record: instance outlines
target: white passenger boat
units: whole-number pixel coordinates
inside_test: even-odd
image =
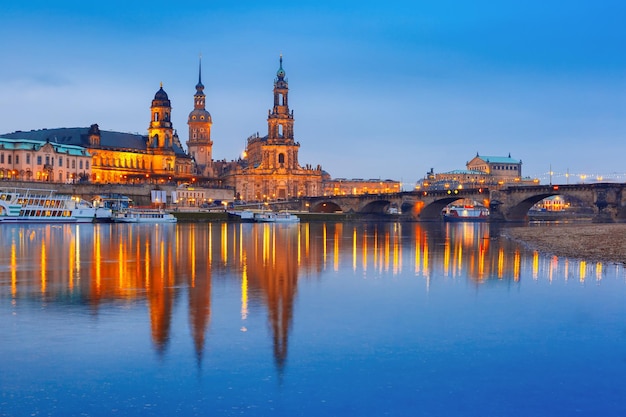
[[[55,190],[30,189],[22,188],[12,188],[10,189],[0,189],[0,223],[80,223],[103,222],[111,221],[112,213],[110,209],[102,207],[95,207],[90,203],[77,197],[67,195],[57,194]]]
[[[257,213],[254,213],[254,221],[257,222],[287,223],[296,223],[300,221],[299,217],[295,215],[288,212],[261,212]]]
[[[129,208],[129,209],[120,211],[113,217],[113,221],[117,223],[177,223],[177,218],[172,214],[159,209],[143,209]]]

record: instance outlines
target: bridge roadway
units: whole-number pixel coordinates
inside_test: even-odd
[[[490,221],[524,221],[527,217],[529,209],[536,203],[550,196],[561,195],[583,207],[593,208],[595,222],[605,222],[626,221],[626,183],[593,183],[591,184],[520,186],[498,189],[478,188],[454,190],[420,191],[403,192],[391,194],[370,194],[355,196],[338,196],[308,197],[286,203],[284,207],[290,209],[322,213],[330,213],[337,212],[367,214],[385,214],[390,207],[397,207],[401,213],[400,218],[404,220],[419,221],[441,221],[441,211],[449,204],[461,199],[468,198],[490,207]]]

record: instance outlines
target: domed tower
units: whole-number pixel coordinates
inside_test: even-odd
[[[173,127],[171,121],[171,104],[167,94],[163,89],[162,82],[160,88],[155,95],[151,107],[151,121],[148,130],[148,148],[168,149],[172,148]]]
[[[212,120],[210,113],[205,108],[205,100],[204,87],[201,81],[201,60],[199,67],[199,77],[194,96],[194,110],[190,113],[188,118],[189,134],[189,139],[187,143],[190,155],[195,159],[196,166],[198,174],[207,177],[213,177],[212,150],[211,132]]]

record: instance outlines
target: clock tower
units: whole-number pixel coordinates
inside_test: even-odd
[[[214,175],[212,156],[212,146],[211,135],[212,119],[210,114],[205,108],[205,101],[204,86],[201,81],[201,60],[199,66],[199,77],[194,96],[194,109],[188,116],[189,138],[187,144],[190,156],[195,160],[197,174],[203,177],[213,177]]]

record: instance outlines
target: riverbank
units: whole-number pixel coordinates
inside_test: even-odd
[[[508,228],[503,231],[504,236],[523,243],[533,249],[546,253],[564,257],[583,259],[589,261],[610,262],[626,264],[626,224],[620,223],[618,224],[582,224],[560,225],[552,227],[528,227]]]

